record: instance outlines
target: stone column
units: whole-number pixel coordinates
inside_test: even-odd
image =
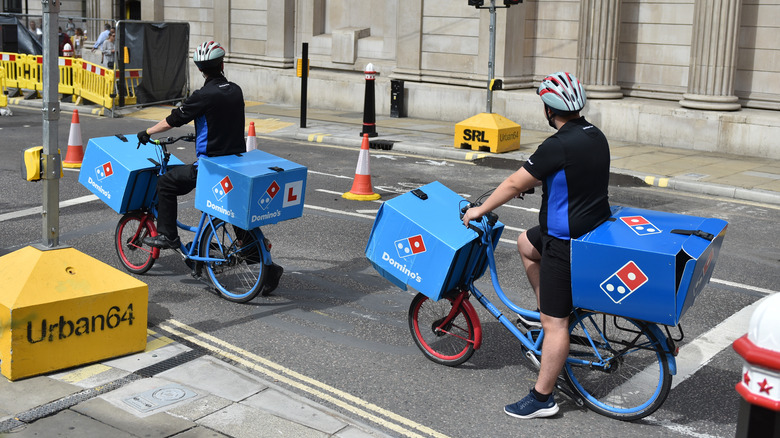
[[[624,97],[620,87],[617,83],[617,59],[620,18],[620,8],[621,0],[581,0],[580,5],[580,24],[577,71],[573,72],[583,84],[586,90],[588,98],[597,99],[616,99]]]
[[[734,94],[734,83],[739,29],[742,5],[742,0],[695,0],[692,47],[687,91],[680,102],[681,106],[695,109],[729,111],[742,108]]]
[[[422,37],[423,29],[422,25],[423,17],[423,0],[407,0],[403,2],[403,13],[397,13],[398,27],[399,31],[396,37],[396,67],[390,77],[394,79],[400,79],[412,81],[420,81],[421,75]]]

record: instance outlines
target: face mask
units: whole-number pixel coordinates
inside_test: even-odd
[[[545,116],[547,120],[550,127],[557,130],[557,128],[554,121],[555,114],[549,108],[546,104],[544,110]]]

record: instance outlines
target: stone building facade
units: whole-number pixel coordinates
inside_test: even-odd
[[[495,77],[503,80],[503,90],[492,93],[492,110],[532,129],[547,129],[534,88],[545,75],[560,70],[571,71],[585,83],[590,99],[585,114],[614,139],[687,148],[780,158],[780,0],[527,0],[522,4],[497,11]],[[295,67],[304,43],[308,43],[311,72],[308,91],[309,106],[349,112],[363,110],[364,67],[371,62],[377,69],[377,113],[389,114],[390,80],[404,80],[406,111],[409,116],[459,121],[486,110],[490,13],[467,5],[467,0],[134,0],[140,3],[140,19],[152,21],[186,21],[190,23],[190,50],[202,40],[219,40],[229,52],[226,69],[228,76],[242,86],[248,99],[297,104],[300,86]],[[119,18],[117,0],[86,0],[86,16]],[[197,87],[197,71],[190,72]]]

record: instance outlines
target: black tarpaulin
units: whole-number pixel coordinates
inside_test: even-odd
[[[15,16],[7,15],[0,15],[0,25],[17,25],[17,40],[18,48],[16,52],[17,53],[36,55],[43,55],[42,45],[35,35]],[[0,47],[0,51],[4,51],[2,47]]]
[[[133,21],[119,21],[119,29],[122,39],[119,51],[119,62],[126,61],[119,72],[129,69],[141,69],[142,80],[135,90],[138,104],[145,104],[168,101],[182,98],[186,96],[189,41],[189,23],[157,23]],[[123,54],[127,52],[127,60]]]

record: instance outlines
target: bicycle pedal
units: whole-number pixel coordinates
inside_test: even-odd
[[[528,359],[538,370],[540,367],[540,361],[532,351],[526,351],[525,354],[526,359]]]

